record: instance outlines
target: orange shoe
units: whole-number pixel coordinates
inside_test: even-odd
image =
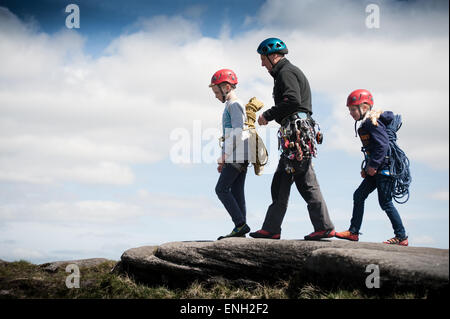
[[[383,243],[388,244],[395,245],[408,246],[408,237],[401,238],[395,237],[388,240],[383,242]]]
[[[354,234],[348,230],[346,231],[340,232],[336,232],[335,235],[335,237],[342,239],[344,239],[352,241],[359,241],[359,234]]]

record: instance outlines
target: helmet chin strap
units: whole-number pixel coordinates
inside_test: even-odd
[[[267,56],[267,60],[268,59],[271,65],[272,70],[274,66],[275,65],[270,58],[268,54]]]
[[[269,62],[271,65],[271,66],[272,71],[275,65],[275,62],[274,64],[272,60],[269,56],[268,54],[267,56],[266,56],[269,61]]]
[[[366,113],[362,114],[361,110],[361,106],[359,104],[358,106],[358,111],[360,115],[360,117],[358,121],[362,120],[367,112],[366,110]]]
[[[359,115],[360,115],[359,120],[355,120],[355,137],[359,136],[357,134],[357,130],[356,125],[357,127],[357,122],[363,120],[365,116],[369,110],[367,110],[363,115],[361,111],[361,107],[362,106],[358,105],[358,109]]]
[[[221,93],[222,99],[222,103],[225,103],[226,101],[226,97],[229,92],[224,92],[222,88],[223,87],[219,85],[219,89]]]

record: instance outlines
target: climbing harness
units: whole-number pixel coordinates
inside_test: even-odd
[[[323,134],[321,133],[319,124],[314,121],[307,113],[299,112],[291,115],[282,120],[280,128],[278,132],[278,149],[282,152],[282,156],[288,160],[285,167],[285,171],[289,174],[293,174],[295,171],[294,166],[295,161],[300,162],[317,156],[317,144],[322,144],[323,140]]]

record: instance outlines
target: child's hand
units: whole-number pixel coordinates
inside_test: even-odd
[[[217,162],[218,164],[222,164],[222,166],[225,162],[227,157],[224,153],[223,155],[220,155],[222,156],[218,158]]]
[[[367,168],[367,174],[371,176],[374,176],[377,172],[377,170],[369,166]]]

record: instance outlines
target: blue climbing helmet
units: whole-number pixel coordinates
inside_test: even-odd
[[[287,54],[288,50],[286,45],[281,39],[275,38],[268,38],[261,42],[257,49],[257,52],[262,55],[268,55],[274,53]]]

